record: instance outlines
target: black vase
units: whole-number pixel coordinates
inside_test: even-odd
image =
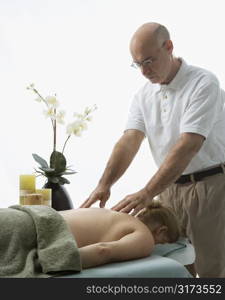
[[[52,189],[52,208],[58,211],[73,209],[73,204],[69,195],[64,186],[58,183],[53,183],[49,181],[47,181],[47,183],[42,187],[44,188],[48,188]]]

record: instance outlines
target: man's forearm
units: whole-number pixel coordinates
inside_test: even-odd
[[[202,141],[198,142],[195,146],[187,143],[185,144],[182,139],[179,139],[177,143],[171,150],[168,154],[166,158],[159,169],[147,184],[145,188],[148,192],[149,198],[153,198],[155,196],[159,194],[163,191],[171,184],[176,181],[177,178],[179,178],[194,156],[199,150],[204,140],[202,137]]]
[[[121,177],[129,166],[135,154],[136,153],[131,152],[125,147],[119,143],[115,145],[115,146],[101,178],[99,182],[100,184],[107,185],[111,186],[114,183]]]
[[[139,137],[135,140],[128,136],[126,137],[123,136],[117,143],[114,147],[113,151],[107,164],[103,174],[99,182],[99,184],[110,186],[114,184],[124,173],[127,169],[135,156],[140,146],[142,140],[143,139]]]

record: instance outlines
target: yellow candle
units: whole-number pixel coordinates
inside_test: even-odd
[[[44,203],[43,196],[42,194],[38,194],[34,193],[36,194],[27,194],[23,196],[22,195],[23,204],[20,205],[43,205]]]
[[[35,175],[20,175],[19,181],[20,195],[20,204],[23,205],[24,198],[24,195],[29,194],[35,193],[35,182],[36,178]]]
[[[52,196],[52,190],[50,189],[36,189],[36,193],[41,194],[43,197],[43,204],[49,206],[51,206]]]
[[[34,192],[35,190],[35,179],[36,179],[35,175],[20,175],[20,190],[29,190]]]

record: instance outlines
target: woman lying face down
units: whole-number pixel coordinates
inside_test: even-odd
[[[75,239],[78,245],[83,269],[92,267],[112,262],[129,260],[149,256],[153,249],[155,244],[160,243],[169,243],[176,242],[179,237],[179,230],[177,220],[171,211],[167,208],[162,206],[161,202],[155,201],[144,209],[135,217],[125,213],[103,208],[82,208],[64,211],[59,212],[65,220]]]

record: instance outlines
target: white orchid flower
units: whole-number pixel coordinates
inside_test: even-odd
[[[97,109],[97,105],[95,104],[94,106],[90,108],[91,107],[86,107],[84,113],[85,115],[89,115],[91,113],[95,110]]]
[[[87,130],[88,128],[87,123],[86,122],[82,122],[80,125],[80,126],[82,129],[83,130]]]
[[[33,91],[34,87],[34,83],[32,83],[28,86],[27,87],[28,90],[32,89]]]
[[[97,109],[97,105],[95,103],[91,109],[91,112],[95,111]]]
[[[82,131],[80,127],[75,125],[74,123],[70,123],[72,124],[68,124],[67,129],[67,133],[68,135],[72,135],[73,134],[77,136],[81,136],[81,131]]]
[[[76,117],[78,119],[84,119],[84,115],[76,112],[73,114],[73,117]]]
[[[73,132],[73,128],[72,123],[71,123],[67,125],[66,131],[68,135],[71,135]]]
[[[92,121],[93,117],[91,116],[89,116],[85,119],[88,121]]]
[[[84,112],[87,116],[90,112],[91,114],[91,108],[87,107],[86,107]]]
[[[58,107],[60,103],[57,99],[57,95],[52,96],[48,96],[44,98],[35,87],[35,86],[32,82],[27,88],[27,89],[32,91],[35,93],[36,97],[35,101],[39,102],[43,102],[46,106],[47,108],[43,112],[46,118],[50,118],[51,120],[52,125],[53,129],[53,151],[56,151],[56,133],[57,123],[61,124],[65,124],[64,120],[65,116],[65,111],[61,110],[58,111],[57,107]],[[80,137],[83,131],[88,129],[88,125],[87,127],[88,122],[92,120],[92,116],[90,114],[98,108],[95,104],[93,107],[86,107],[83,113],[74,113],[74,118],[73,122],[68,124],[66,127],[66,131],[68,135],[64,143],[62,150],[62,155],[63,153],[66,145],[72,134],[76,136]]]
[[[43,113],[47,119],[49,117],[54,120],[55,118],[56,120],[56,117],[54,107],[49,107],[48,109],[43,111]]]
[[[73,134],[77,136],[81,136],[82,131],[87,129],[87,125],[84,121],[80,120],[76,120],[75,122],[68,124],[67,129],[67,134],[69,135]]]
[[[56,118],[57,123],[64,124],[65,124],[64,119],[65,115],[65,111],[62,110],[57,113]]]
[[[55,96],[47,96],[45,99],[46,103],[51,106],[55,108],[59,105],[59,103]]]

